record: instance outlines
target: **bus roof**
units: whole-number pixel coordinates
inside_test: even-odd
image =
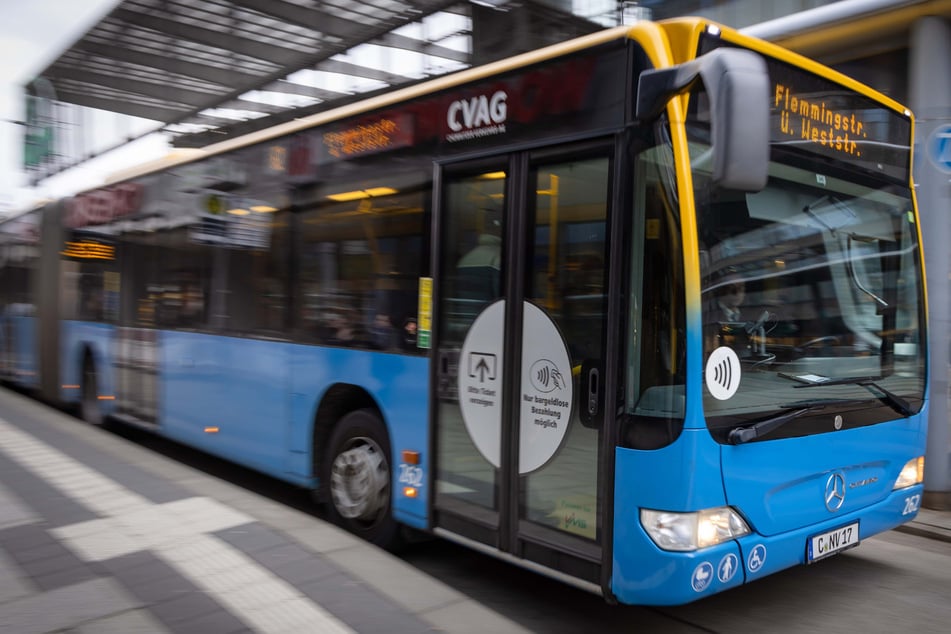
[[[633,26],[621,26],[608,29],[495,62],[446,75],[405,88],[281,124],[201,148],[198,152],[178,154],[174,152],[161,159],[124,169],[111,175],[106,179],[108,185],[158,171],[173,166],[191,162],[283,136],[355,115],[360,114],[495,75],[589,48],[628,36]]]
[[[474,67],[323,112],[314,114],[198,149],[178,149],[160,159],[117,171],[105,179],[105,185],[110,185],[160,171],[175,166],[193,162],[266,141],[452,88],[623,38],[633,38],[640,27],[637,23],[608,29],[481,66]],[[675,63],[679,63],[692,58],[699,35],[712,27],[727,41],[743,46],[816,73],[869,97],[889,108],[910,115],[907,108],[867,86],[801,55],[766,41],[760,40],[702,17],[680,17],[654,23],[669,36]]]

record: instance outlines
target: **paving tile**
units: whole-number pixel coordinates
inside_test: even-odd
[[[140,607],[115,581],[106,579],[96,579],[44,593],[31,595],[5,604],[0,612],[0,632],[9,632],[19,634],[38,634],[57,631],[85,622],[128,611]]]
[[[104,475],[155,504],[163,504],[195,495],[183,487],[163,479],[158,479],[152,474],[137,466],[126,463],[119,463],[113,460],[101,460],[96,463]]]
[[[426,620],[434,624],[434,631],[459,631],[460,624],[478,624],[477,631],[481,634],[531,634],[532,630],[527,629],[474,601],[466,600],[451,604],[425,614]],[[639,628],[634,627],[631,631],[635,631]]]
[[[11,553],[43,547],[55,542],[55,540],[46,532],[44,523],[34,524],[22,525],[5,529],[0,531],[0,544]]]
[[[213,534],[224,541],[249,554],[290,543],[288,538],[262,524],[255,522],[218,531]]]
[[[173,483],[163,482],[156,482],[155,478],[145,470],[126,460],[120,460],[107,448],[116,444],[117,439],[105,430],[83,429],[77,420],[77,428],[72,430],[45,425],[37,425],[32,421],[24,421],[18,427],[40,441],[84,465],[96,465],[97,472],[155,503],[169,502],[189,495],[187,490]],[[72,465],[64,465],[59,475],[67,475],[73,472],[78,476],[84,475],[83,470],[72,470]],[[131,452],[141,451],[135,447],[128,447]],[[6,421],[16,424],[16,420],[6,417]],[[77,435],[85,442],[74,442]]]
[[[12,554],[26,573],[31,576],[39,576],[49,574],[60,570],[64,570],[81,567],[85,568],[86,564],[79,559],[76,555],[71,552],[64,549],[60,554],[50,557],[42,559],[34,559],[22,562],[16,552]]]
[[[223,611],[223,607],[205,593],[195,591],[163,602],[152,604],[150,610],[164,623],[171,626],[193,620],[199,617],[208,615],[218,611]]]
[[[420,613],[454,603],[465,595],[436,579],[423,574],[405,562],[395,560],[388,554],[364,545],[325,554],[340,568],[359,578],[364,579],[376,589],[410,612]]]
[[[190,581],[178,575],[173,575],[129,585],[130,591],[141,600],[149,603],[162,602],[191,593],[199,592],[198,587]],[[120,576],[120,581],[124,581]]]
[[[174,632],[180,632],[184,634],[206,633],[213,634],[240,634],[253,631],[243,622],[225,610],[218,610],[194,618],[178,621],[171,624]]]
[[[295,544],[288,543],[265,550],[259,551],[253,554],[253,558],[260,563],[270,569],[290,562],[303,560],[314,557],[313,553],[306,550]]]
[[[61,556],[70,552],[64,545],[56,541],[51,538],[49,542],[38,545],[32,548],[22,548],[12,553],[15,559],[19,562],[31,562]]]
[[[6,473],[3,479],[4,484],[14,494],[22,500],[29,500],[30,508],[38,515],[42,516],[51,525],[56,526],[70,524],[97,518],[93,511],[67,496],[47,482],[8,458],[4,452],[0,452],[0,465]]]
[[[0,604],[20,598],[32,593],[35,590],[19,568],[9,556],[5,550],[0,550]]]
[[[402,610],[393,603],[367,586],[354,580],[346,574],[342,573],[300,585],[299,590],[326,610],[358,632],[386,632],[390,634],[415,633],[431,631],[432,627],[414,615]]]
[[[170,574],[175,572],[152,553],[146,550],[140,551],[104,560],[93,564],[97,569],[101,568],[106,570],[113,574],[126,571],[130,572],[134,569],[152,564],[159,564],[166,567]]]
[[[97,578],[99,576],[87,566],[83,565],[70,568],[58,570],[43,574],[31,575],[31,579],[40,590],[47,591],[72,585]]]
[[[85,623],[78,627],[67,632],[71,634],[168,634],[170,631],[145,609],[137,609]],[[218,634],[216,630],[195,630],[192,632],[206,632],[210,634]]]
[[[31,508],[21,499],[6,487],[0,483],[0,529],[28,523],[35,522],[38,518]]]
[[[284,562],[271,568],[273,573],[292,585],[298,585],[341,573],[340,569],[325,559],[317,556],[311,556],[300,560]]]

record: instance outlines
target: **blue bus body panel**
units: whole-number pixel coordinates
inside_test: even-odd
[[[421,453],[425,463],[428,444],[428,359],[373,352],[181,332],[161,332],[158,341],[161,352],[159,417],[161,434],[301,486],[314,486],[313,461],[313,425],[320,400],[334,384],[350,384],[364,389],[379,407],[389,431],[392,449],[394,512],[400,520],[418,527],[425,527],[427,493],[420,489],[416,498],[403,498],[400,482],[400,449],[414,449]]]
[[[916,509],[923,493],[923,485],[916,486],[891,493],[883,500],[871,506],[816,525],[768,537],[753,534],[709,548],[687,553],[664,552],[657,548],[640,526],[633,527],[623,539],[616,537],[612,591],[619,601],[632,604],[663,605],[678,605],[698,600],[702,598],[805,562],[808,539],[820,533],[858,521],[860,538],[864,539],[893,528],[913,518],[918,511],[908,512],[911,507]]]
[[[925,453],[924,414],[919,414],[907,419],[841,431],[833,431],[831,418],[829,424],[830,432],[802,437],[722,447],[723,476],[728,503],[740,510],[754,531],[765,536],[780,534],[829,520],[834,515],[843,515],[869,507],[888,498],[897,477],[907,461]],[[835,472],[843,475],[845,488],[843,505],[833,513],[825,505],[826,484]]]
[[[306,466],[309,472],[313,422],[320,399],[334,384],[351,384],[365,389],[379,407],[388,430],[391,444],[392,485],[394,514],[398,520],[418,528],[428,528],[426,508],[428,497],[426,484],[432,458],[428,456],[429,438],[429,358],[378,352],[294,345],[290,362],[291,374],[291,393],[296,403],[291,424],[291,447],[295,452],[308,456]],[[402,465],[401,454],[403,450],[417,451],[420,457],[419,465]],[[403,496],[403,487],[408,484],[414,486],[416,497]],[[407,467],[415,474],[409,482],[404,478]]]
[[[64,404],[71,405],[79,403],[81,396],[81,391],[83,355],[87,349],[92,355],[96,370],[100,393],[104,395],[115,395],[115,388],[113,366],[113,344],[115,333],[115,327],[108,324],[78,321],[62,321],[60,332],[60,377],[61,381],[60,398]],[[103,400],[101,405],[105,414],[111,413],[114,401]]]
[[[170,437],[283,479],[287,479],[287,423],[289,402],[288,395],[287,344],[185,332],[163,331],[158,334],[159,364],[159,419],[162,432]]]
[[[27,388],[36,388],[40,385],[37,330],[37,320],[36,316],[9,315],[10,350],[12,355],[10,372],[12,380],[18,385]]]
[[[616,450],[615,526],[612,591],[622,603],[673,605],[687,603],[795,565],[806,564],[809,538],[857,521],[861,540],[914,519],[924,490],[921,484],[893,492],[895,479],[907,460],[924,454],[926,409],[916,417],[862,428],[798,438],[758,442],[740,446],[718,446],[705,430],[686,430],[674,445],[652,452],[623,449]],[[749,521],[752,533],[739,539],[691,552],[664,552],[655,545],[639,522],[639,508],[679,511],[693,511],[725,504],[733,505]],[[825,506],[825,485],[832,472],[841,472],[847,481],[843,508],[831,513]],[[723,481],[719,476],[721,459],[724,467]]]

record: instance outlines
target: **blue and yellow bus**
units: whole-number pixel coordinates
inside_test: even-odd
[[[926,307],[920,229],[911,178],[912,113],[883,95],[807,59],[699,18],[622,27],[430,81],[126,172],[108,183],[13,218],[0,229],[3,378],[78,411],[85,421],[130,423],[311,490],[333,521],[380,546],[392,547],[411,529],[450,539],[627,604],[682,604],[841,552],[915,517],[921,500],[927,405]]]

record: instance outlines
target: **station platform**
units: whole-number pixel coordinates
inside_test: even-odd
[[[934,510],[922,508],[914,520],[899,527],[895,530],[951,543],[951,512],[947,511]]]
[[[313,516],[166,457],[108,431],[87,426],[71,416],[0,387],[0,634],[91,634],[374,633],[394,634],[427,632],[520,634],[529,630],[397,558]],[[897,530],[951,543],[951,513],[922,509],[916,519]]]
[[[394,557],[309,514],[276,502],[149,450],[108,431],[90,427],[68,415],[0,387],[0,634],[42,634],[62,631],[73,634],[196,633],[311,633],[528,632],[523,627]]]

